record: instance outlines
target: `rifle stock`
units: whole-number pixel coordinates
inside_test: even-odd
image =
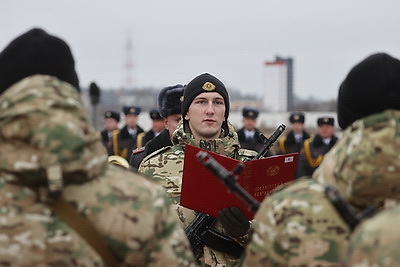
[[[237,243],[232,239],[230,237],[216,231],[212,227],[216,220],[216,218],[204,213],[198,213],[194,220],[189,224],[185,230],[185,233],[190,243],[193,253],[195,254],[206,245],[207,246],[218,251],[229,254],[236,257],[240,257],[243,252],[243,247]]]

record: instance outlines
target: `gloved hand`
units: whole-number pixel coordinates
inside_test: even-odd
[[[224,228],[227,234],[232,237],[237,238],[245,235],[248,231],[250,227],[250,224],[246,217],[241,211],[241,210],[236,207],[232,207],[230,208],[225,208],[219,211],[219,215],[218,219]]]

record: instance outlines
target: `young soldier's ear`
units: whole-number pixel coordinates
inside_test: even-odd
[[[186,114],[184,118],[185,118],[185,120],[189,121],[189,116]]]

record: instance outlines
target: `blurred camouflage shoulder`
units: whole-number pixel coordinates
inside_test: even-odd
[[[358,226],[352,235],[350,241],[349,249],[343,264],[345,266],[394,266],[392,267],[400,266],[399,250],[400,244],[400,230],[398,226],[400,219],[400,206],[395,206],[397,207],[387,209],[377,214],[373,218],[368,219]]]
[[[37,196],[35,192],[26,187],[6,183],[2,177],[0,180],[0,203],[1,207],[0,220],[0,244],[1,250],[0,257],[1,265],[8,266],[50,266],[62,264],[66,266],[80,265],[85,266],[104,266],[102,260],[92,248],[73,230],[66,224],[46,205],[37,201]]]
[[[106,233],[105,237],[113,252],[117,252],[119,257],[127,264],[135,266],[147,265],[162,266],[168,265],[189,266],[194,262],[191,250],[185,235],[181,228],[174,208],[162,187],[140,175],[115,166],[110,166],[104,175],[81,186],[69,186],[64,191],[65,198],[72,202],[75,202],[81,213],[85,214],[101,232]]]
[[[122,262],[130,266],[141,266],[145,265],[160,266],[167,264],[175,266],[194,266],[194,262],[190,247],[177,218],[175,210],[170,203],[162,187],[140,175],[128,171],[116,166],[110,166],[102,176],[80,185],[69,185],[63,191],[64,198],[75,206],[81,214],[85,216],[102,235],[113,254]],[[17,265],[31,264],[45,262],[50,265],[63,262],[67,265],[81,264],[91,266],[102,266],[102,261],[86,242],[64,223],[45,205],[37,202],[37,194],[27,187],[7,184],[2,181],[0,185],[0,191],[2,211],[0,215],[1,227],[1,234],[0,243],[5,252],[0,257],[3,262],[18,263]],[[20,257],[21,253],[25,255]]]
[[[300,266],[305,265],[336,266],[337,261],[343,254],[342,247],[346,247],[345,241],[349,235],[349,229],[345,222],[337,215],[336,211],[329,201],[325,198],[323,186],[311,179],[299,179],[286,186],[275,191],[264,200],[256,215],[254,222],[254,230],[252,238],[247,247],[243,266]]]

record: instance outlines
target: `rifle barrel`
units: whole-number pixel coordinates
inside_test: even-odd
[[[282,124],[278,126],[278,127],[274,132],[269,138],[266,138],[263,136],[264,138],[261,139],[266,140],[263,147],[258,153],[254,159],[260,159],[265,157],[270,148],[276,141],[279,137],[284,131],[286,127],[286,125]],[[260,136],[262,135],[260,132]]]

